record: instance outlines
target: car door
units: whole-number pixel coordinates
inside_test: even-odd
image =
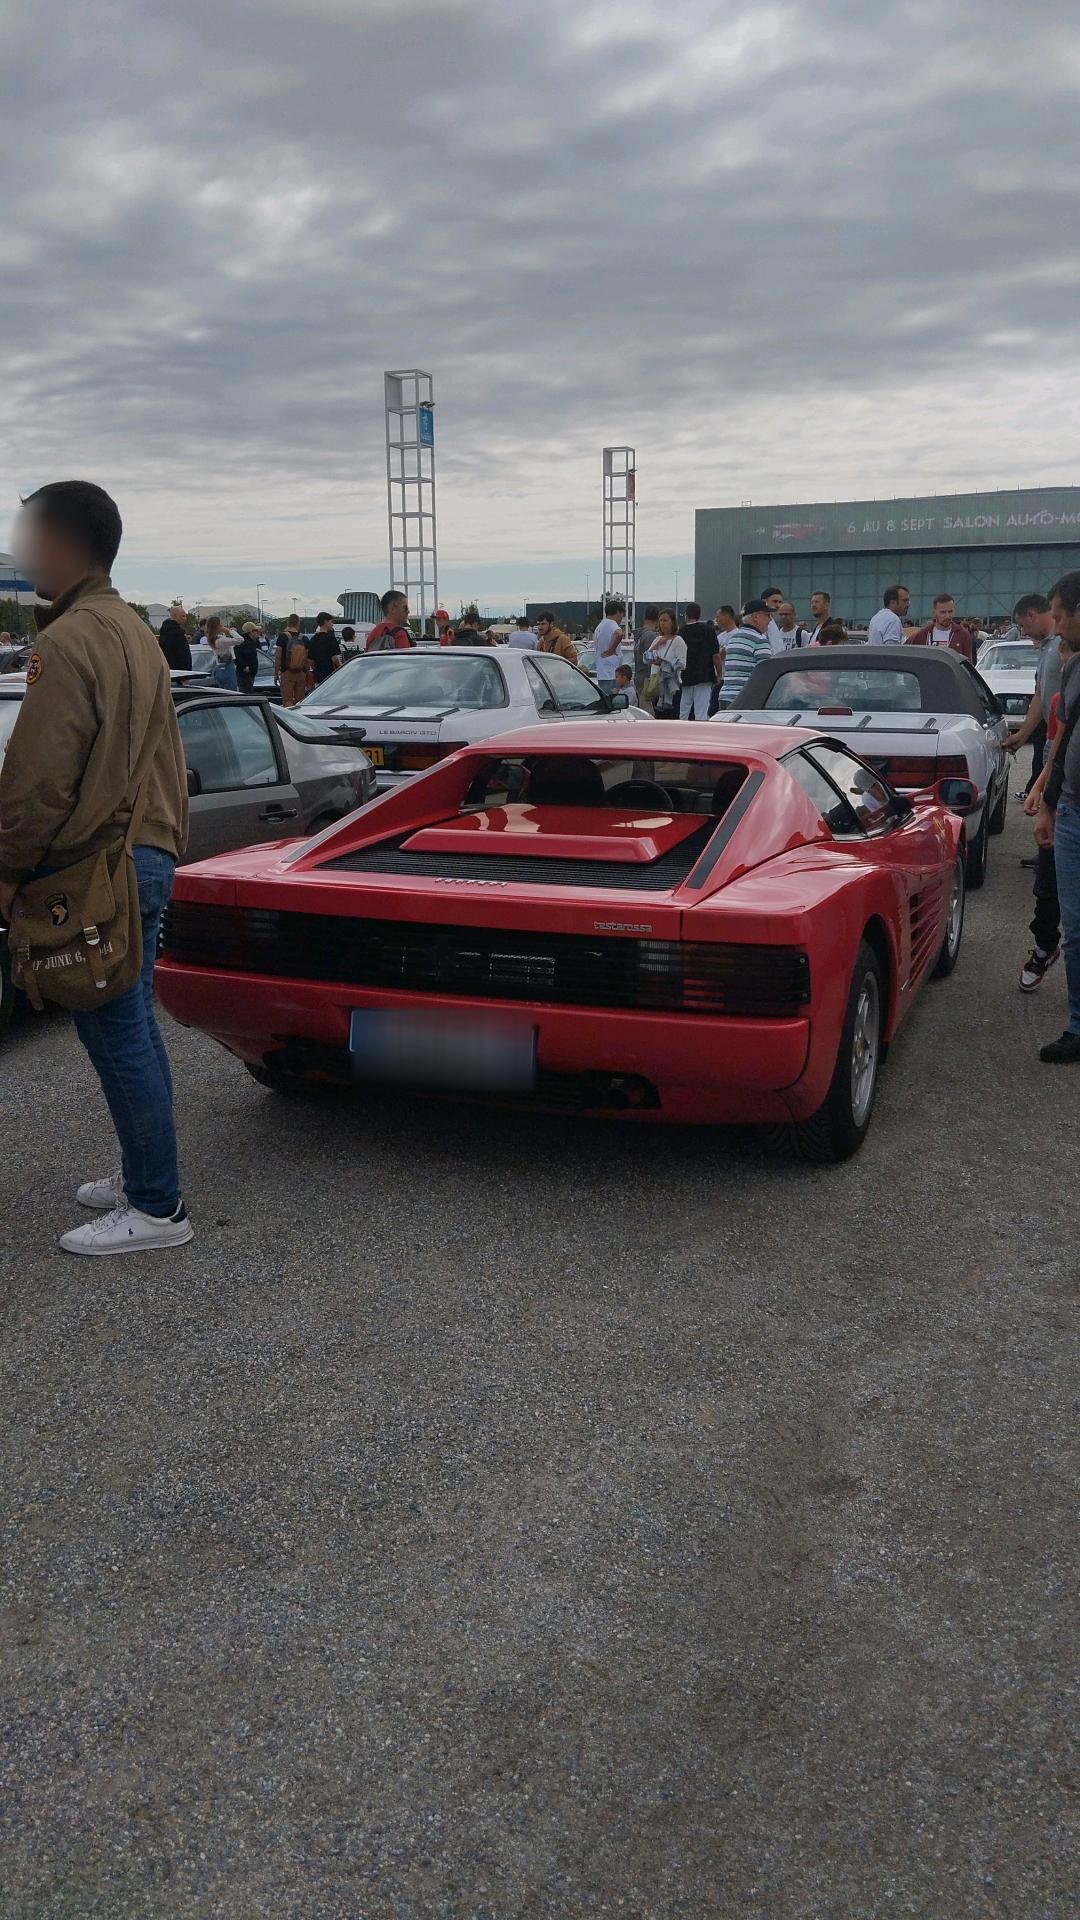
[[[559,655],[546,653],[537,656],[535,665],[549,685],[557,702],[562,718],[597,718],[607,715],[611,710],[607,696],[581,671]]]
[[[197,791],[191,801],[191,827],[186,859],[192,860],[284,837],[299,830],[300,801],[273,725],[261,703],[224,699],[220,701],[202,700],[181,710],[178,720],[187,766],[197,777]]]
[[[1002,788],[1008,784],[1009,758],[1004,749],[1009,733],[1008,722],[1003,707],[977,670],[968,662],[963,661],[964,671],[975,691],[984,727],[984,737],[988,768],[986,787],[989,805],[999,798]]]
[[[911,808],[869,767],[846,749],[817,741],[804,750],[805,756],[840,793],[858,824],[867,853],[873,858],[885,851],[878,843],[888,840],[888,864],[902,890],[901,910],[902,985],[906,987],[919,977],[940,951],[952,877],[943,860],[943,834],[938,816],[921,808]]]
[[[563,717],[559,704],[551,685],[542,672],[537,662],[527,657],[523,662],[525,678],[531,694],[538,718],[543,721],[560,721]]]

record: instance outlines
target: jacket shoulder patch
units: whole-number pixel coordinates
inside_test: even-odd
[[[31,655],[26,668],[26,683],[27,687],[34,685],[41,675],[43,669],[43,665],[40,654],[35,650]]]

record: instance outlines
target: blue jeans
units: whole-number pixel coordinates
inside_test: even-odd
[[[153,1008],[152,983],[162,918],[170,895],[176,863],[166,852],[147,846],[135,846],[134,854],[142,922],[143,960],[141,978],[128,991],[95,1011],[73,1013],[76,1030],[97,1072],[121,1146],[124,1189],[131,1206],[147,1214],[168,1218],[179,1205],[180,1189],[170,1067]]]
[[[237,670],[233,661],[219,661],[211,671],[211,680],[214,685],[225,690],[238,691]]]
[[[1070,802],[1060,801],[1055,814],[1054,847],[1068,998],[1068,1031],[1080,1035],[1080,806]]]

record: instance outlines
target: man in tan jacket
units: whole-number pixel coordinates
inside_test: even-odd
[[[27,688],[0,773],[0,919],[7,920],[20,885],[30,876],[59,871],[124,836],[138,807],[143,817],[133,845],[143,933],[143,976],[131,989],[91,1012],[74,1013],[75,1026],[100,1079],[123,1153],[121,1170],[81,1185],[76,1198],[100,1217],[61,1236],[61,1246],[72,1253],[102,1255],[184,1244],[193,1233],[181,1196],[170,1069],[153,1008],[152,977],[162,917],[188,830],[186,771],[165,659],[152,633],[112,587],[109,575],[123,527],[111,497],[89,482],[46,485],[25,501],[14,534],[19,566],[49,606],[38,615],[39,636],[27,668]]]
[[[537,617],[536,628],[538,637],[537,650],[541,652],[554,653],[576,665],[578,660],[577,650],[567,635],[555,623],[553,616],[546,612]]]

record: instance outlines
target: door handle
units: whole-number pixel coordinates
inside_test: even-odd
[[[270,822],[282,821],[296,817],[299,811],[298,807],[287,807],[274,803],[260,810],[258,815],[259,821]]]

